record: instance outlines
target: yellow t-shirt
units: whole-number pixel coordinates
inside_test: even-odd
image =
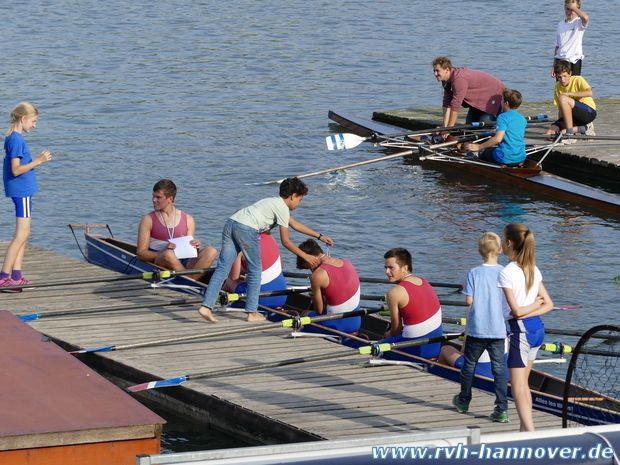
[[[554,100],[553,102],[556,106],[558,103],[558,97],[561,93],[572,92],[578,92],[586,90],[591,87],[582,76],[571,76],[568,86],[564,87],[558,82],[556,83],[554,91]],[[592,109],[596,109],[595,103],[592,97],[583,97],[574,99],[578,101],[592,108]]]

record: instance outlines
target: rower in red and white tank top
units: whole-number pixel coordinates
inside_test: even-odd
[[[360,301],[360,282],[357,272],[349,260],[343,259],[343,267],[338,267],[324,263],[319,266],[328,274],[330,284],[322,291],[325,301],[327,314],[335,314],[358,310]]]
[[[180,220],[178,225],[174,226],[174,218],[172,225],[163,225],[160,219],[154,211],[149,213],[152,223],[151,236],[149,246],[149,250],[154,251],[163,251],[167,246],[170,239],[185,236],[188,234],[187,216],[185,212],[180,212]]]
[[[418,286],[406,280],[401,281],[398,285],[405,288],[409,297],[409,300],[406,306],[400,309],[400,312],[403,323],[402,337],[407,338],[413,338],[430,337],[437,329],[441,329],[442,321],[441,307],[436,293],[426,279],[421,278],[422,284]]]

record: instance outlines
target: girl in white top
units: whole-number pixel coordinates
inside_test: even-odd
[[[529,377],[537,351],[544,339],[544,325],[539,317],[553,309],[553,304],[542,282],[542,276],[535,263],[535,242],[533,233],[522,223],[512,223],[505,227],[503,234],[502,249],[511,262],[499,273],[498,286],[504,290],[504,315],[507,321],[510,344],[508,360],[511,381],[512,393],[520,420],[520,431],[534,431],[531,392],[529,386]]]

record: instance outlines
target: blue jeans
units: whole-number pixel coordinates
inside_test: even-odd
[[[487,125],[496,122],[497,117],[491,114],[484,112],[483,111],[473,107],[470,107],[468,112],[466,116],[466,124],[470,124],[473,122],[483,122]]]
[[[244,256],[248,267],[247,282],[247,293],[245,311],[250,314],[258,310],[258,301],[260,290],[262,269],[260,247],[257,230],[228,218],[222,233],[222,244],[215,270],[209,282],[202,304],[212,310],[222,286],[232,266],[240,251]]]
[[[485,339],[468,336],[465,343],[464,360],[460,378],[461,384],[461,390],[459,394],[459,403],[469,405],[472,398],[472,386],[474,378],[474,372],[479,358],[486,349],[490,357],[492,373],[494,378],[495,397],[495,410],[504,411],[508,410],[507,397],[507,384],[506,365],[504,353],[505,351],[505,339]]]

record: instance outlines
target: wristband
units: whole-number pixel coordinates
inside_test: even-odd
[[[320,240],[323,235],[320,233],[319,232],[319,237],[318,235],[317,240]]]

